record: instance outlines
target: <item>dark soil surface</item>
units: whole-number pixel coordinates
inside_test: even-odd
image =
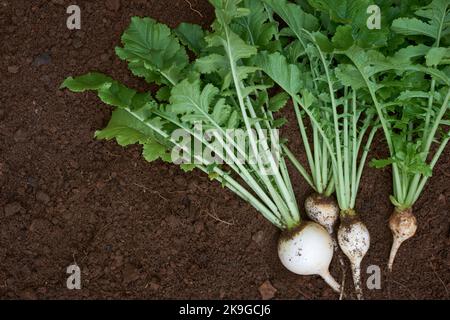
[[[120,36],[133,15],[150,16],[173,27],[183,21],[200,23],[207,27],[214,14],[206,0],[186,0],[95,0],[0,0],[0,298],[48,299],[53,298],[117,298],[260,299],[263,294],[274,292],[277,299],[337,299],[336,295],[317,277],[299,277],[285,270],[278,260],[276,248],[279,231],[267,222],[251,207],[198,172],[184,174],[176,166],[160,163],[148,164],[141,157],[139,147],[123,149],[112,142],[98,142],[93,139],[94,132],[107,123],[110,112],[93,94],[74,94],[57,89],[65,77],[95,70],[102,71],[138,89],[147,88],[143,82],[132,77],[125,64],[114,56],[114,47],[120,43]],[[435,175],[414,210],[420,224],[416,238],[405,243],[399,253],[394,272],[389,278],[385,267],[392,238],[387,223],[392,207],[388,199],[391,183],[389,170],[379,171],[369,168],[365,172],[357,206],[372,235],[371,249],[364,261],[363,274],[367,280],[366,268],[371,265],[379,265],[382,272],[381,290],[366,290],[367,299],[448,299],[450,287],[450,227],[449,200],[450,150],[446,150],[435,171]],[[66,28],[66,6],[77,3],[82,9],[82,30],[73,32]],[[76,262],[82,269],[82,290],[69,291],[66,287],[66,268]],[[293,171],[293,179],[300,204],[310,192],[304,181]],[[385,147],[379,137],[371,156],[385,155]],[[292,120],[285,136],[296,137],[295,124]],[[340,278],[338,263],[333,261],[332,272]],[[299,142],[292,141],[298,155],[303,153]],[[351,283],[347,280],[347,292],[351,292]]]

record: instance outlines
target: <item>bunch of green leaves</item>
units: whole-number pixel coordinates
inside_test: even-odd
[[[360,87],[346,81],[347,66],[335,59],[334,49],[341,44],[335,37],[329,36],[329,30],[322,30],[322,21],[304,10],[302,6],[282,0],[263,0],[266,5],[288,26],[280,31],[281,36],[289,39],[288,45],[276,53],[260,53],[259,64],[266,74],[282,88],[292,98],[301,135],[308,159],[309,172],[286,150],[287,154],[306,179],[320,193],[330,194],[335,188],[339,205],[343,212],[352,212],[355,205],[359,185],[367,155],[378,126],[375,110],[367,102],[367,94]],[[305,114],[309,118],[312,129],[312,139],[309,139],[304,120]]]
[[[417,8],[413,16],[397,17],[392,23],[391,32],[394,36],[401,36],[404,40],[400,48],[392,53],[382,50],[369,50],[362,48],[355,42],[348,48],[335,52],[350,59],[351,63],[347,65],[347,78],[349,82],[366,90],[377,110],[389,148],[390,154],[389,159],[373,161],[373,165],[380,168],[392,164],[394,193],[391,199],[395,206],[401,209],[411,208],[418,199],[449,139],[448,127],[449,123],[450,75],[450,51],[448,47],[450,36],[450,3],[446,0],[432,0],[428,5]]]
[[[278,159],[269,152],[268,161],[273,174],[268,175],[260,162],[240,162],[238,156],[248,158],[249,151],[239,145],[237,141],[228,134],[228,129],[243,129],[247,134],[251,151],[256,154],[259,143],[265,151],[271,148],[263,130],[277,127],[277,122],[271,112],[279,109],[287,102],[279,97],[270,100],[267,93],[270,83],[265,83],[258,68],[252,64],[257,54],[257,47],[269,49],[276,41],[274,24],[256,0],[210,0],[216,11],[216,20],[212,26],[213,32],[206,32],[196,25],[183,23],[175,31],[149,18],[134,18],[122,38],[123,47],[116,48],[117,55],[126,62],[134,75],[144,78],[149,84],[158,84],[159,90],[154,94],[148,92],[140,93],[100,73],[92,73],[74,78],[68,78],[61,86],[76,92],[95,91],[103,102],[114,107],[110,122],[106,128],[96,133],[98,139],[114,139],[121,145],[142,144],[144,158],[149,161],[161,160],[178,163],[179,159],[173,157],[173,150],[183,150],[188,162],[181,167],[187,171],[198,168],[220,182],[256,208],[271,222],[281,228],[292,228],[300,223],[300,217],[284,159]],[[177,135],[179,129],[223,161],[226,165],[220,165],[196,154],[193,143],[184,145]],[[215,134],[209,139],[195,128],[199,123],[206,129],[214,129]],[[186,50],[191,51],[196,57],[191,63]],[[231,150],[225,142],[230,142],[236,150]],[[236,179],[238,178],[245,183],[246,187]]]

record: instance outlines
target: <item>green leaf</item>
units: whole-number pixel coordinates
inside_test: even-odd
[[[154,140],[148,139],[143,145],[143,155],[144,159],[148,162],[151,162],[155,161],[159,159],[167,160],[167,154],[168,156],[167,148],[163,145],[160,144]]]
[[[230,30],[230,31],[224,34],[216,33],[212,35],[206,37],[206,41],[207,41],[210,47],[224,47],[227,55],[229,55],[232,61],[236,62],[242,59],[249,58],[257,54],[257,50],[256,47],[247,44],[236,34]]]
[[[270,98],[269,103],[269,110],[273,112],[277,112],[281,110],[281,109],[285,107],[290,98],[288,94],[284,92],[282,92]]]
[[[218,98],[219,89],[208,83],[202,90],[200,79],[192,80],[188,79],[184,80],[179,84],[173,88],[168,109],[169,112],[181,116],[183,122],[186,122],[192,124],[202,121],[205,127],[225,127],[229,122],[233,108],[226,104],[224,99]]]
[[[280,128],[284,126],[284,125],[288,123],[288,120],[285,118],[280,118],[275,120],[274,120],[272,125],[274,129],[275,128]]]
[[[228,67],[228,63],[224,56],[217,54],[213,54],[197,59],[195,63],[195,70],[196,70],[202,74],[208,74],[222,70]]]
[[[71,77],[65,80],[61,87],[62,88],[66,88],[74,92],[97,91],[99,98],[105,103],[114,107],[135,109],[136,108],[141,108],[147,104],[152,105],[154,102],[149,93],[138,93],[134,90],[123,85],[109,77],[99,73],[90,73],[85,75],[74,78]]]
[[[98,90],[98,94],[101,100],[105,103],[109,105],[118,107],[123,108],[127,108],[131,106],[133,98],[136,94],[136,91],[128,88],[122,85],[117,82],[114,82],[103,86]]]
[[[113,112],[108,125],[105,129],[96,132],[95,136],[97,139],[108,140],[115,139],[120,146],[128,146],[134,144],[143,144],[143,155],[146,160],[150,162],[154,161],[160,158],[167,159],[167,154],[169,150],[166,146],[161,144],[156,140],[154,131],[145,123],[136,117],[136,114],[128,110],[122,109],[118,109]],[[155,127],[159,127],[158,120],[156,119],[151,121]]]
[[[392,29],[396,32],[401,34],[410,36],[413,35],[422,35],[427,36],[433,38],[436,36],[435,31],[431,26],[424,22],[416,18],[399,18],[394,21],[392,25]]]
[[[432,48],[428,53],[426,56],[426,62],[427,66],[432,67],[440,65],[442,61],[445,57],[450,56],[449,52],[450,52],[449,48],[444,48],[440,47],[438,48]]]
[[[82,92],[94,90],[99,90],[103,86],[108,83],[112,83],[113,82],[112,78],[100,73],[88,73],[88,74],[74,78],[72,77],[67,78],[63,83],[60,88],[63,89],[68,89],[74,92]]]
[[[246,42],[254,46],[258,46],[259,49],[269,50],[273,49],[274,44],[273,39],[277,31],[277,24],[270,22],[268,13],[266,12],[264,4],[261,0],[243,0],[243,6],[249,10],[249,14],[243,17],[234,20],[230,28]]]
[[[396,162],[392,159],[383,159],[379,160],[373,159],[370,164],[371,164],[372,167],[379,169],[381,169],[391,165],[392,164]]]
[[[156,94],[156,98],[161,102],[168,102],[170,98],[170,92],[171,90],[169,86],[164,86],[159,89]]]
[[[284,56],[279,53],[275,53],[271,54],[264,53],[258,56],[257,62],[258,66],[272,79],[290,95],[294,96],[300,91],[301,85],[300,78],[301,80],[301,74],[298,66],[293,64],[289,64]]]
[[[285,0],[263,0],[269,7],[287,23],[290,28],[295,34],[299,35],[303,33],[303,29],[311,32],[319,30],[319,22],[317,18],[312,15],[307,13],[302,10],[301,6],[291,3],[289,3]]]
[[[344,50],[349,48],[354,44],[354,40],[352,34],[353,29],[351,25],[347,25],[343,26],[339,26],[336,30],[336,32],[332,39],[332,42],[335,48]]]
[[[192,172],[197,166],[194,164],[181,164],[180,167],[184,172],[189,173],[187,172]]]
[[[131,24],[122,37],[123,48],[117,47],[116,52],[119,57],[129,63],[129,67],[133,74],[140,77],[144,77],[147,81],[168,84],[173,84],[178,82],[182,77],[182,72],[188,64],[189,60],[185,50],[180,44],[178,40],[167,26],[159,23],[150,18],[145,18],[133,17]]]
[[[307,109],[311,107],[317,99],[315,97],[309,90],[304,89],[302,90],[301,91],[301,101],[303,108]]]
[[[200,55],[207,46],[205,39],[205,32],[201,26],[195,24],[185,23],[181,23],[174,31],[182,43],[198,56]]]
[[[398,33],[409,36],[417,36],[417,35],[429,37],[439,42],[442,38],[450,33],[450,24],[448,20],[450,2],[447,0],[434,0],[428,5],[423,7],[415,13],[418,17],[422,18],[422,20],[417,18],[400,18],[395,20],[392,25],[393,30]]]
[[[336,77],[340,80],[343,85],[350,87],[356,90],[362,88],[366,86],[365,80],[355,66],[348,64],[342,64],[337,67],[335,71]]]

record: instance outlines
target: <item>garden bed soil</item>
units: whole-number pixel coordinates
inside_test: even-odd
[[[142,160],[140,147],[121,148],[113,142],[94,141],[94,132],[107,124],[111,110],[90,93],[75,94],[57,89],[66,76],[80,75],[93,70],[104,72],[134,88],[143,90],[148,87],[129,73],[127,66],[114,55],[114,49],[133,15],[150,16],[173,27],[184,21],[198,23],[208,27],[213,18],[213,10],[206,0],[134,1],[0,0],[0,298],[53,299],[98,298],[189,299],[259,299],[263,297],[281,299],[335,299],[339,297],[318,277],[301,277],[288,272],[279,262],[276,249],[279,231],[262,218],[253,208],[199,172],[183,173],[178,167],[160,162],[149,164]],[[381,290],[366,290],[366,299],[448,299],[450,287],[450,225],[449,200],[450,150],[446,150],[436,168],[435,174],[415,208],[419,229],[415,238],[406,242],[399,251],[393,274],[388,276],[386,265],[391,243],[388,219],[393,208],[388,199],[391,183],[391,171],[366,168],[357,207],[371,234],[371,249],[364,260],[363,271],[370,265],[380,266],[382,274]],[[66,28],[66,8],[76,2],[82,9],[82,30],[71,31]],[[82,289],[71,291],[66,288],[66,268],[76,262],[82,269]],[[311,191],[303,180],[292,169],[294,186],[301,204]],[[291,140],[298,135],[293,115],[289,108],[284,110],[291,121],[284,132]],[[385,145],[379,136],[370,157],[386,156]],[[299,141],[290,141],[297,155],[304,154]],[[340,279],[338,262],[333,261],[332,272]],[[347,280],[347,292],[352,292],[351,283]]]

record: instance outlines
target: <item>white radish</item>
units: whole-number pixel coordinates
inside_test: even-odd
[[[279,241],[278,252],[280,260],[285,267],[292,272],[299,275],[320,275],[330,287],[338,293],[340,290],[340,286],[335,280],[329,272],[329,268],[334,252],[332,239],[328,232],[324,228],[318,224],[313,222],[304,222],[299,228],[282,234]]]
[[[313,221],[317,223],[326,228],[332,238],[334,249],[337,254],[338,252],[338,245],[334,235],[335,226],[338,220],[339,216],[340,210],[339,206],[337,202],[334,198],[314,193],[305,200],[305,210],[308,217]],[[346,271],[345,264],[341,256],[339,254],[339,261],[342,271],[341,291],[340,298],[342,300],[344,296],[345,281],[346,275],[345,277]]]
[[[339,217],[340,210],[338,205],[334,199],[330,197],[323,196],[317,193],[308,197],[305,202],[305,210],[308,217],[313,221],[325,227],[330,234],[334,234],[334,227]]]
[[[404,210],[395,209],[394,213],[390,216],[389,225],[393,235],[393,244],[391,249],[389,261],[388,266],[389,271],[392,271],[394,261],[398,250],[402,243],[407,240],[414,236],[417,230],[417,220],[413,214],[412,209],[408,209]]]
[[[369,248],[370,244],[370,235],[367,228],[359,219],[356,215],[354,215],[341,217],[341,224],[338,230],[338,240],[340,248],[348,258],[350,260],[354,284],[357,297],[359,300],[363,300],[363,293],[361,283],[361,263]]]

